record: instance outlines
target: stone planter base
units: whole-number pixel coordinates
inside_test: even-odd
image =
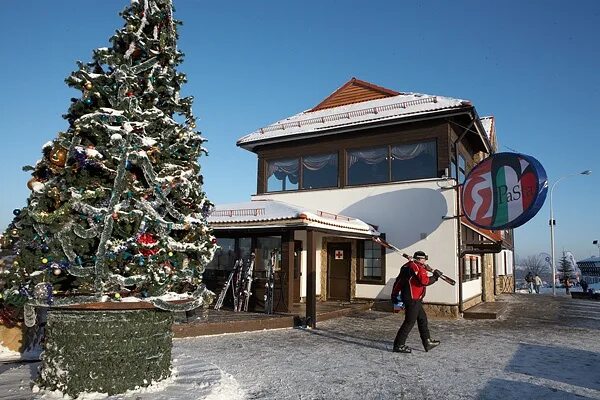
[[[120,310],[106,310],[57,308],[49,310],[47,319],[46,336],[38,385],[47,390],[58,390],[73,397],[83,392],[107,393],[111,395],[121,393],[134,388],[148,386],[154,381],[158,381],[169,377],[171,373],[172,325],[173,319],[172,313],[154,309]]]

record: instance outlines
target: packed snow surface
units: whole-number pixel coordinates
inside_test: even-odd
[[[510,294],[501,296],[499,300],[507,303],[507,309],[498,320],[456,320],[430,319],[431,337],[441,340],[441,345],[429,352],[422,350],[416,326],[410,335],[407,344],[414,348],[412,354],[391,353],[392,341],[404,315],[373,311],[357,312],[348,316],[317,323],[317,329],[285,329],[210,336],[175,340],[173,353],[176,375],[168,381],[148,389],[110,398],[127,400],[166,399],[208,399],[212,400],[247,399],[475,399],[499,400],[522,399],[566,400],[600,399],[600,344],[598,337],[600,326],[600,302],[574,299],[563,294],[549,295]],[[28,364],[0,364],[0,399],[55,399],[57,394],[30,391],[30,380],[36,375],[36,363]]]

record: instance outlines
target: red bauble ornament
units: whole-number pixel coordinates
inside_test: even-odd
[[[139,252],[144,256],[148,256],[156,254],[158,250],[156,246],[158,242],[152,234],[148,233],[143,233],[138,237],[137,242],[140,246]]]

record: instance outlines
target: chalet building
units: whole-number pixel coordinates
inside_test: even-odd
[[[595,284],[600,282],[600,256],[597,257],[593,256],[586,259],[577,262],[577,265],[581,272],[581,279],[585,280],[589,284]]]
[[[430,311],[458,317],[463,310],[483,301],[493,301],[496,294],[514,291],[512,231],[488,231],[470,224],[461,214],[460,185],[473,166],[497,150],[494,117],[480,118],[471,101],[433,95],[399,92],[353,78],[314,107],[261,128],[239,139],[237,145],[256,154],[258,164],[256,194],[246,203],[218,205],[209,219],[221,247],[205,274],[206,282],[218,291],[236,258],[253,252],[256,256],[255,306],[260,307],[264,273],[267,263],[276,260],[276,309],[287,310],[296,302],[306,302],[307,316],[313,316],[316,301],[389,300],[393,282],[406,260],[401,254],[424,250],[429,256],[429,263],[457,282],[455,286],[440,282],[428,288],[425,301]],[[391,251],[370,239],[378,235],[401,251]]]

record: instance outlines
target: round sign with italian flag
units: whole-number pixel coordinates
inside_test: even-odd
[[[515,228],[522,225],[535,216],[542,206],[546,197],[548,186],[546,173],[542,165],[533,157],[527,155],[506,152],[492,155],[475,166],[467,176],[462,189],[462,204],[465,217],[473,224],[484,229],[497,230]]]

